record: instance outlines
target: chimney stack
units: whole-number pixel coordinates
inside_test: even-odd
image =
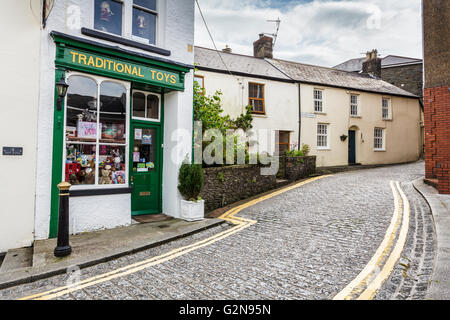
[[[227,53],[232,53],[232,49],[227,45],[226,46],[223,50],[222,48],[222,52]]]
[[[263,34],[259,34],[259,39],[253,43],[254,49],[254,57],[261,58],[268,58],[272,59],[273,57],[273,38],[265,35]]]
[[[378,53],[376,49],[366,53],[366,60],[363,64],[363,68],[362,72],[366,74],[368,74],[376,78],[381,79],[381,71],[382,73],[381,67],[381,63],[382,59],[378,58]]]

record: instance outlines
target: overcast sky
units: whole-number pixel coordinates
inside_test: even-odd
[[[235,53],[253,55],[252,43],[257,39],[259,33],[275,33],[276,24],[265,21],[280,18],[281,24],[273,56],[277,58],[330,67],[352,58],[363,57],[362,53],[376,48],[383,57],[388,54],[422,58],[421,0],[198,0],[218,48],[222,49],[228,44]],[[197,8],[196,16],[195,45],[212,48],[212,44]]]

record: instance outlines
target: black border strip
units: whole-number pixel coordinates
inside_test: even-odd
[[[131,194],[133,190],[134,189],[130,187],[128,188],[119,188],[101,189],[79,190],[73,190],[68,193],[70,193],[70,197],[77,197],[98,196],[106,195],[127,194]]]
[[[171,56],[171,51],[157,47],[134,41],[117,36],[112,35],[108,34],[95,30],[82,27],[81,32],[82,34],[88,36],[121,44],[136,48],[166,56]]]

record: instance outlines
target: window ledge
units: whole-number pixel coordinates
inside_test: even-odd
[[[384,149],[374,149],[374,152],[386,152],[386,150]]]
[[[269,117],[265,114],[257,113],[252,113],[252,116],[255,117],[263,118],[267,118]]]
[[[317,148],[317,151],[331,151],[331,148]]]
[[[78,197],[95,196],[108,195],[127,194],[131,194],[133,190],[131,187],[122,187],[124,188],[119,188],[89,189],[72,190],[68,193],[70,193],[70,197]]]
[[[351,118],[362,118],[362,116],[358,115],[350,115]]]
[[[84,35],[96,38],[113,42],[132,47],[140,49],[165,56],[171,56],[171,51],[161,48],[140,42],[114,35],[105,33],[100,31],[86,28],[81,28],[81,33]]]
[[[327,115],[327,113],[326,112],[322,112],[314,111],[314,114],[323,115]]]
[[[388,119],[390,118],[384,118],[381,120],[386,121],[393,121],[393,119],[392,118]]]

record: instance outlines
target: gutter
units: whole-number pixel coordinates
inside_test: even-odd
[[[301,140],[301,136],[302,120],[301,113],[302,115],[301,98],[301,83],[298,83],[298,96],[299,102],[298,100],[299,106],[299,119],[298,136],[298,150],[301,150],[300,144]]]

